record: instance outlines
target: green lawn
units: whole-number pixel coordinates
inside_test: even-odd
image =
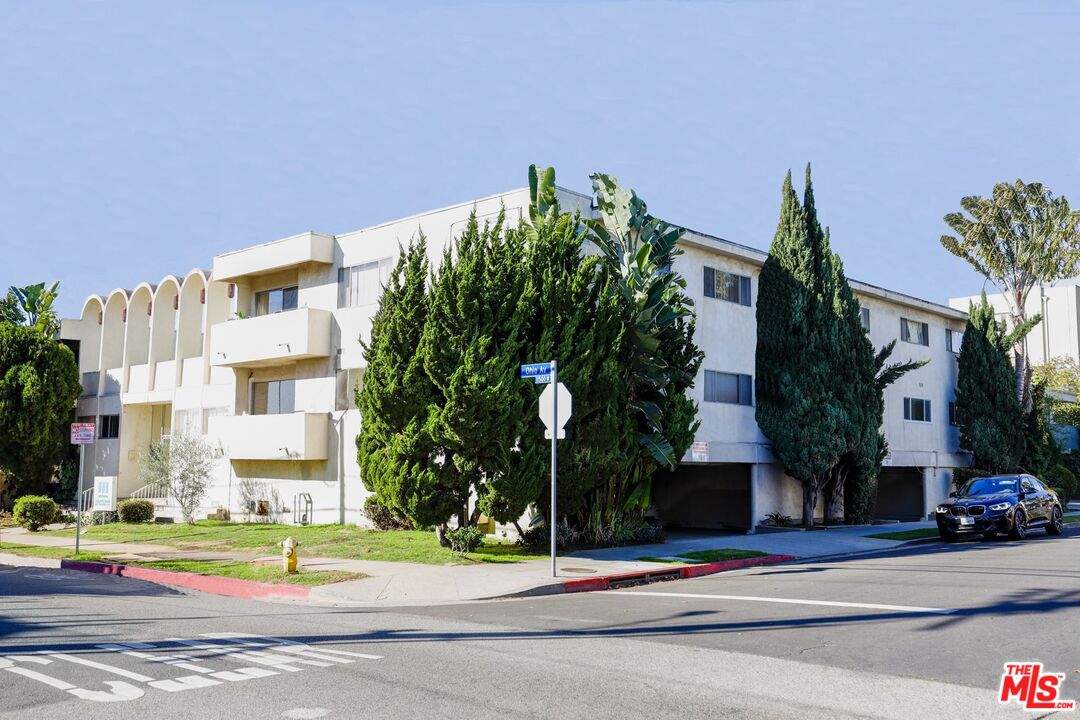
[[[652,556],[642,556],[635,559],[639,561],[679,564],[698,563],[707,563],[751,558],[764,556],[768,553],[751,550],[728,549],[710,549],[712,550],[689,551],[672,556],[679,559],[674,560],[662,557]]]
[[[233,550],[256,553],[277,554],[277,543],[289,535],[301,541],[300,556],[411,562],[430,564],[472,564],[482,562],[516,562],[528,559],[546,557],[545,553],[532,551],[510,544],[489,539],[475,552],[463,558],[438,545],[432,531],[375,531],[354,526],[328,525],[295,526],[264,523],[233,523],[218,521],[201,521],[196,524],[131,524],[115,523],[91,527],[83,537],[104,541],[158,544],[180,549],[219,551]],[[44,531],[44,534],[72,537],[74,530]]]
[[[219,576],[264,582],[296,584],[312,586],[365,578],[364,574],[341,571],[305,571],[295,574],[286,574],[277,563],[253,563],[226,561],[165,560],[161,561],[134,562],[125,560],[121,564],[156,568],[166,570]],[[60,559],[73,559],[98,562],[110,562],[107,556],[92,552],[83,552],[77,555],[69,548],[44,547],[5,543],[0,545],[0,553],[6,552],[18,555]]]
[[[911,530],[894,532],[888,532],[868,535],[867,537],[879,539],[906,541],[934,537],[938,537],[938,532],[936,528],[919,528]]]
[[[1080,522],[1080,513],[1075,513],[1071,514],[1064,515],[1062,519],[1064,523],[1075,522]]]

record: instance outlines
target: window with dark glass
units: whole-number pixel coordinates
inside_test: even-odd
[[[706,370],[704,375],[705,401],[747,405],[752,405],[753,391],[753,381],[750,375],[721,372]]]
[[[860,322],[864,331],[869,332],[870,328],[870,309],[866,307],[860,306]]]
[[[928,346],[928,327],[927,323],[910,320],[905,318],[901,318],[901,340],[906,342]]]
[[[103,415],[99,417],[99,439],[113,439],[119,437],[119,425],[120,415]]]
[[[252,386],[251,413],[255,415],[287,414],[294,412],[295,404],[295,379],[255,382]]]
[[[958,426],[957,411],[957,405],[955,401],[951,401],[948,404],[949,420],[950,426]]]
[[[708,267],[704,267],[704,291],[705,297],[715,298],[746,306],[751,306],[751,294],[750,277],[735,274]]]
[[[278,313],[296,309],[298,305],[298,286],[292,286],[256,292],[255,316],[259,316]]]
[[[930,423],[932,421],[931,416],[931,401],[927,399],[904,397],[904,419],[909,421]]]

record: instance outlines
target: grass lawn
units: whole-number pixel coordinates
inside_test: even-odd
[[[222,561],[165,560],[141,562],[124,561],[119,564],[149,567],[167,570],[219,576],[263,582],[297,584],[311,586],[361,579],[368,576],[362,574],[342,571],[305,571],[292,575],[285,573],[277,563],[254,563]],[[92,552],[81,552],[77,556],[71,548],[44,547],[5,543],[0,546],[0,553],[7,552],[17,555],[61,559],[73,559],[98,562],[110,562],[106,556]]]
[[[1075,522],[1080,522],[1080,513],[1076,513],[1072,514],[1068,514],[1064,515],[1062,519],[1064,523]]]
[[[674,560],[655,556],[644,556],[635,558],[639,561],[669,563],[673,564],[706,563],[761,557],[768,553],[751,550],[729,549],[713,549],[711,550],[689,551],[672,556],[679,559]]]
[[[871,538],[902,541],[906,541],[934,537],[938,537],[938,532],[936,528],[920,528],[911,530],[873,534],[866,536]]]
[[[265,523],[233,523],[218,521],[201,521],[193,525],[182,524],[132,524],[114,523],[90,527],[84,537],[102,541],[156,544],[181,549],[216,551],[232,550],[256,553],[274,554],[278,552],[277,543],[289,535],[301,542],[300,556],[411,562],[430,564],[473,564],[481,562],[517,562],[529,559],[547,557],[544,553],[489,539],[475,552],[465,557],[456,556],[448,549],[439,546],[432,531],[377,531],[354,526],[330,525],[293,526]],[[72,537],[74,530],[42,531],[46,534]]]

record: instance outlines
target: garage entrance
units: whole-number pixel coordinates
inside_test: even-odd
[[[749,528],[751,511],[750,480],[750,464],[683,464],[670,474],[660,472],[654,478],[653,497],[663,527],[675,529],[732,529],[745,530]]]
[[[884,467],[878,477],[876,515],[879,519],[908,521],[923,520],[924,498],[923,472],[918,468],[910,467]]]

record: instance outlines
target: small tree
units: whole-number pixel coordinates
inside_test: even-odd
[[[185,522],[195,524],[195,513],[202,501],[210,484],[210,475],[213,464],[213,447],[200,435],[178,434],[170,439],[152,443],[140,459],[140,478],[144,483],[166,489],[170,497],[179,505]]]

